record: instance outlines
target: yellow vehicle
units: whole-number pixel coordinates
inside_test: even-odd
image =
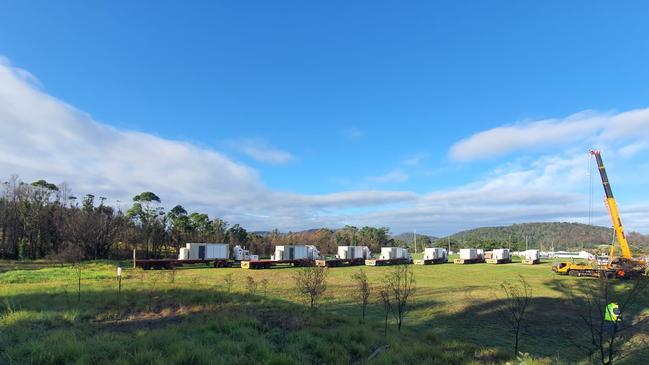
[[[558,262],[553,264],[552,270],[557,273],[567,275],[580,277],[583,276],[587,276],[598,277],[602,273],[601,269],[588,264],[581,263],[567,262]]]
[[[617,241],[620,247],[621,253],[621,257],[616,257],[616,249],[614,244],[611,245],[608,261],[603,267],[593,266],[582,264],[577,264],[570,262],[562,262],[556,263],[553,267],[553,271],[562,274],[566,274],[574,276],[598,276],[605,273],[608,277],[629,278],[644,273],[646,262],[633,258],[630,247],[626,238],[617,203],[613,195],[612,191],[601,155],[600,151],[595,150],[591,150],[590,153],[596,160],[605,193],[606,203],[613,225]]]

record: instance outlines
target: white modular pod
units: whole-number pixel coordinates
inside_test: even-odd
[[[309,256],[309,248],[305,245],[296,245],[294,246],[293,246],[295,250],[293,255],[294,256],[289,258],[290,260],[307,259]],[[290,255],[290,249],[289,251],[289,257]],[[285,253],[286,255],[286,250]]]
[[[409,259],[410,255],[407,249],[398,247],[383,247],[382,246],[381,251],[380,259],[386,260],[395,259],[403,259],[401,258]]]
[[[460,259],[465,260],[474,260],[478,258],[478,250],[476,249],[460,249]]]
[[[185,247],[181,247],[179,251],[178,259],[181,260],[187,260],[189,256],[189,250]]]
[[[524,253],[525,260],[528,260],[535,261],[540,259],[540,254],[539,250],[533,250],[526,250]]]
[[[393,250],[397,248],[391,247],[382,247],[381,250],[380,259],[384,260],[388,260],[393,258],[394,257]]]
[[[271,260],[278,261],[283,260],[284,252],[284,246],[276,246],[275,249],[274,253],[271,257]]]
[[[501,260],[506,260],[510,258],[510,254],[509,249],[494,249],[492,258],[494,259]]]
[[[395,258],[402,259],[409,259],[410,257],[410,255],[407,249],[405,248],[397,248],[397,253]]]
[[[356,246],[354,250],[354,252],[352,256],[353,259],[368,259],[371,257],[371,253],[368,246]]]
[[[336,258],[341,259],[349,259],[349,248],[353,246],[339,246],[338,245]]]
[[[287,245],[283,246],[275,246],[275,252],[271,259],[276,261],[285,260],[296,260],[307,259],[309,256],[309,250],[306,245]],[[314,255],[314,254],[319,255],[317,249],[311,248],[311,254]]]
[[[230,255],[229,254],[229,245],[227,244],[207,244],[208,251],[208,255],[207,258],[210,259],[228,259]]]
[[[370,252],[368,246],[338,246],[338,252],[336,256],[339,259],[366,259],[370,257]]]
[[[425,248],[424,253],[424,260],[432,260],[443,259],[447,258],[446,249],[440,248]]]
[[[188,259],[195,260],[222,259],[229,259],[229,245],[224,243],[187,243],[186,248],[188,252]]]

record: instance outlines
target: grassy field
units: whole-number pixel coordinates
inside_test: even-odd
[[[146,271],[125,269],[121,295],[117,295],[116,262],[85,263],[82,273],[81,300],[77,298],[76,272],[72,267],[34,262],[0,262],[0,363],[15,364],[296,364],[308,363],[329,364],[367,363],[386,364],[427,363],[485,364],[511,362],[512,334],[495,311],[503,299],[498,287],[504,280],[515,280],[520,274],[532,286],[534,297],[521,341],[521,350],[536,358],[526,363],[588,363],[588,359],[573,343],[585,335],[575,314],[570,311],[568,287],[590,279],[556,276],[548,263],[531,266],[516,263],[504,265],[457,265],[413,266],[417,287],[411,311],[407,315],[402,333],[391,321],[387,336],[383,332],[383,313],[381,304],[371,304],[366,323],[360,323],[360,311],[350,298],[354,287],[349,277],[361,267],[334,268],[329,270],[327,294],[317,312],[309,311],[295,292],[292,276],[296,268],[279,268],[267,270],[222,269],[191,267],[170,271]],[[373,285],[378,286],[391,267],[363,267]],[[269,279],[267,294],[261,288],[252,296],[245,287],[248,275],[258,281]],[[625,363],[642,363],[649,353],[641,351]],[[232,292],[227,292],[223,278],[231,273],[235,281]],[[635,312],[649,309],[649,297],[646,292]],[[368,357],[378,348],[386,349],[369,361]]]

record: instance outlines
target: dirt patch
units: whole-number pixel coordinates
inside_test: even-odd
[[[200,305],[194,305],[188,306],[177,305],[164,307],[156,306],[156,311],[126,311],[118,315],[116,314],[112,316],[98,317],[92,322],[95,326],[111,330],[128,332],[141,329],[150,330],[157,329],[172,324],[179,323],[187,319],[188,315],[210,311],[212,308]],[[116,319],[113,317],[120,317]]]
[[[297,315],[289,311],[282,311],[274,309],[260,309],[258,310],[250,311],[250,314],[254,316],[261,323],[268,327],[277,328],[284,330],[298,330],[304,328],[304,321]]]
[[[262,308],[236,304],[181,305],[174,303],[158,303],[152,311],[140,310],[125,310],[120,313],[106,313],[97,317],[92,322],[95,326],[106,329],[125,332],[143,329],[148,330],[157,329],[172,324],[180,323],[187,320],[197,314],[213,313],[228,317],[242,314],[254,318],[264,326],[270,328],[277,328],[287,331],[301,330],[306,325],[301,315],[294,312],[273,308]]]

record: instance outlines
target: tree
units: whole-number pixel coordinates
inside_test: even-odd
[[[626,282],[621,282],[606,275],[601,275],[595,280],[580,280],[577,284],[578,293],[572,292],[573,302],[583,326],[586,331],[580,331],[586,335],[584,343],[577,343],[578,348],[585,348],[590,356],[595,356],[602,365],[609,365],[626,358],[641,348],[647,348],[649,344],[647,340],[636,334],[644,332],[649,324],[649,316],[641,314],[644,309],[642,297],[647,293],[649,285],[649,276],[639,276]],[[613,321],[606,321],[607,306],[613,302],[618,303],[621,315]],[[637,313],[634,318],[633,312]]]
[[[355,283],[355,289],[354,287],[353,297],[357,304],[361,307],[362,317],[362,322],[366,321],[365,320],[366,310],[369,300],[371,292],[371,288],[369,284],[367,276],[362,269],[358,272],[353,274],[352,279]]]
[[[226,234],[228,227],[228,223],[220,218],[216,218],[211,221],[212,233],[214,242],[225,242],[226,240]]]
[[[246,244],[248,240],[248,234],[246,230],[238,224],[234,224],[231,228],[227,230],[226,235],[227,241],[232,245],[242,245],[242,246]]]
[[[328,272],[327,268],[315,266],[313,267],[305,267],[296,271],[294,275],[294,279],[298,293],[302,296],[312,310],[317,309],[318,303],[321,298],[326,291],[327,283],[326,281]]]
[[[392,313],[397,323],[398,331],[400,331],[402,326],[403,321],[409,309],[410,298],[416,290],[414,274],[409,265],[397,265],[391,272],[387,274],[384,280],[384,290],[388,296],[388,302]]]
[[[387,287],[383,287],[382,289],[381,287],[379,294],[380,300],[383,305],[384,313],[384,336],[388,335],[387,334],[388,322],[389,315],[391,311],[391,308],[390,293]]]
[[[246,287],[249,294],[252,295],[256,294],[258,284],[254,279],[252,276],[247,276]]]
[[[133,205],[127,212],[126,216],[140,226],[146,243],[145,247],[147,258],[150,254],[155,257],[159,255],[161,246],[165,239],[166,227],[166,219],[162,208],[155,205],[155,203],[161,203],[160,198],[155,194],[151,192],[144,192],[133,197]]]
[[[325,228],[320,228],[316,233],[314,239],[315,242],[313,242],[322,254],[332,254],[336,252],[337,248],[334,237],[334,233],[332,230]]]
[[[232,273],[228,273],[224,278],[224,282],[226,286],[228,293],[230,293],[234,284],[234,280],[233,275]]]
[[[191,232],[192,229],[191,224],[187,215],[187,211],[180,205],[175,205],[167,214],[168,221],[170,224],[169,231],[170,237],[176,247],[181,246],[182,244],[187,238]]]
[[[368,246],[370,250],[375,252],[380,251],[381,247],[387,246],[390,241],[389,234],[389,228],[383,227],[378,228],[366,226],[361,228],[358,232],[358,244],[361,245]]]
[[[527,308],[532,298],[532,289],[521,275],[516,282],[510,282],[506,281],[501,284],[501,289],[504,294],[503,303],[499,309],[499,312],[504,322],[508,324],[512,331],[514,336],[514,356],[518,355],[520,333],[522,325],[524,321]]]
[[[261,280],[260,285],[261,285],[264,297],[266,297],[268,292],[268,289],[270,282],[267,278],[265,278]]]
[[[161,199],[155,194],[152,192],[143,192],[139,194],[135,196],[134,195],[133,201],[136,202],[141,202],[146,204],[149,203],[154,202],[161,203]]]

